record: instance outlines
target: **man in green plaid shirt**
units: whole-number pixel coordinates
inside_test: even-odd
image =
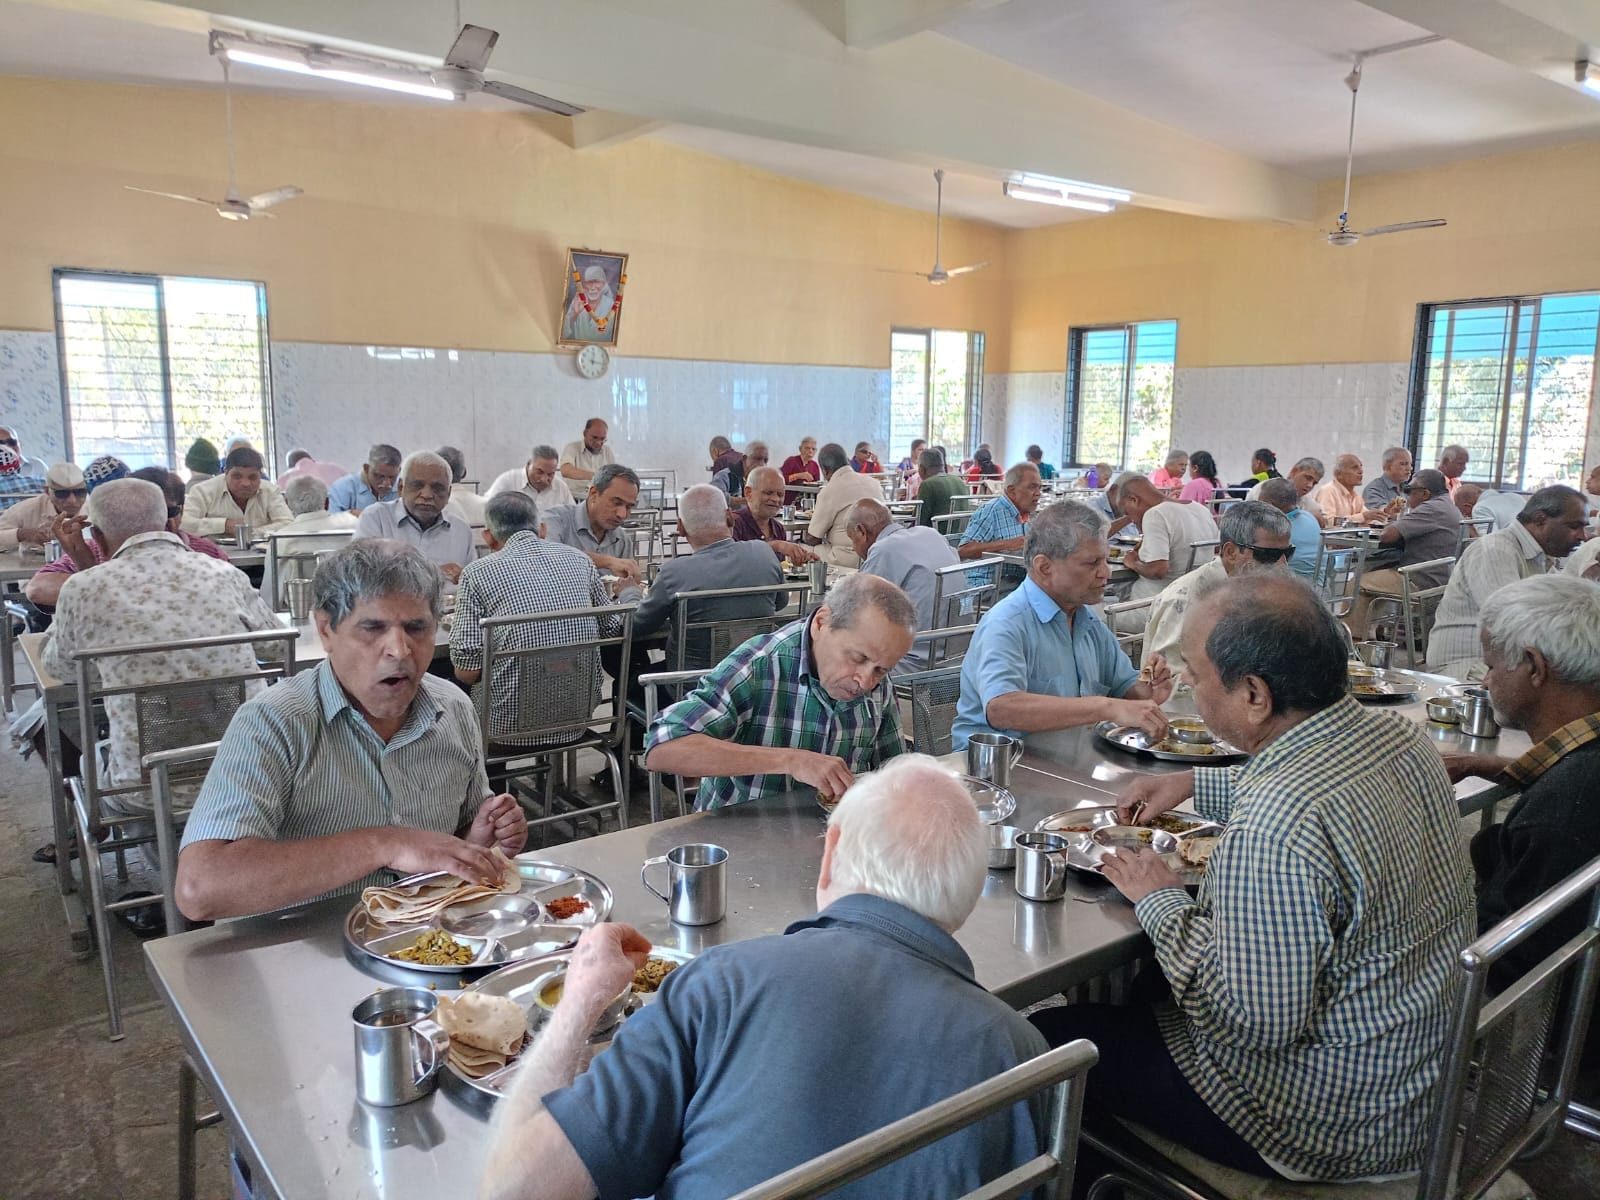
[[[814,615],[740,645],[686,697],[663,711],[649,729],[646,752],[650,771],[702,776],[695,807],[702,811],[789,791],[797,782],[816,787],[820,795],[838,797],[853,782],[855,774],[872,770],[905,749],[896,706],[886,677],[908,650],[917,627],[915,607],[900,588],[881,578],[857,573],[834,587]]]
[[[1197,812],[1225,824],[1193,899],[1159,854],[1145,851],[1108,855],[1104,874],[1134,904],[1172,998],[1153,1009],[1069,1005],[1034,1016],[1050,1042],[1089,1036],[1102,1050],[1088,1083],[1089,1110],[1124,1116],[1227,1167],[1294,1180],[1355,1180],[1415,1171],[1420,1163],[1456,991],[1454,959],[1475,934],[1472,873],[1457,834],[1458,808],[1440,757],[1419,727],[1397,714],[1365,709],[1345,693],[1347,650],[1334,622],[1308,584],[1285,576],[1229,580],[1186,614],[1181,645],[1199,710],[1213,732],[1254,756],[1243,766],[1144,778],[1119,798],[1128,818],[1147,821],[1193,796]]]

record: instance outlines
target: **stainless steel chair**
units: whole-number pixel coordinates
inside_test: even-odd
[[[86,896],[104,980],[110,1040],[122,1039],[119,993],[111,947],[110,921],[114,913],[147,907],[169,907],[176,860],[171,827],[164,834],[154,819],[154,801],[143,803],[153,781],[142,763],[156,753],[217,741],[256,683],[270,682],[292,672],[296,630],[241,633],[163,643],[145,643],[80,652],[74,659],[81,758],[80,775],[66,781],[68,806],[79,854],[80,891]],[[102,855],[114,856],[119,879],[127,879],[126,853],[142,846],[155,846],[163,891],[159,895],[109,900],[102,872]],[[114,722],[130,721],[141,767],[139,779],[113,784],[106,774],[109,764],[97,745],[97,707],[103,704]],[[157,683],[107,684],[101,677],[110,659],[127,669],[130,660],[153,660],[165,660],[149,670],[182,677]],[[240,668],[218,675],[197,675],[188,654],[215,655],[234,646],[240,649]],[[281,661],[262,665],[255,656],[279,645],[286,647]]]
[[[1354,611],[1370,545],[1368,538],[1351,538],[1338,530],[1323,531],[1318,559],[1311,579],[1329,610],[1336,618],[1345,618]]]
[[[952,728],[960,698],[961,667],[953,666],[893,677],[891,681],[895,697],[909,706],[911,717],[910,738],[912,751],[937,756],[951,753],[953,739]]]
[[[721,662],[730,651],[752,637],[770,633],[796,619],[806,611],[811,589],[809,582],[778,585],[687,591],[675,597],[668,660],[673,671],[705,670]],[[766,613],[736,618],[705,618],[704,613],[714,602],[748,602],[753,613],[764,596],[771,606]]]
[[[916,633],[914,642],[922,661],[921,670],[960,664],[979,620],[998,599],[1000,572],[1007,560],[997,555],[934,569],[935,584],[929,629]]]
[[[889,502],[887,506],[894,521],[899,524],[908,528],[916,525],[922,504],[920,499],[914,500],[897,500]]]
[[[1386,1184],[1364,1186],[1365,1196],[1397,1200],[1495,1200],[1532,1194],[1508,1169],[1514,1160],[1544,1150],[1563,1126],[1600,976],[1600,859],[1595,860],[1473,941],[1458,957],[1460,979],[1443,1066],[1432,1100],[1433,1110],[1421,1173]],[[1096,1180],[1088,1193],[1092,1200],[1115,1194],[1184,1200],[1295,1200],[1325,1197],[1346,1186],[1269,1182],[1222,1168],[1181,1149],[1170,1157],[1144,1139],[1086,1129],[1082,1140],[1116,1164],[1112,1172]],[[1491,971],[1511,952],[1560,915],[1581,907],[1588,919],[1582,931],[1491,997],[1487,988]]]
[[[623,527],[633,535],[635,560],[640,563],[644,581],[648,583],[653,581],[662,559],[666,556],[667,546],[663,534],[663,513],[660,507],[644,507],[641,499],[641,506],[635,508]]]
[[[1458,559],[1467,544],[1476,538],[1484,536],[1494,531],[1495,523],[1493,518],[1479,518],[1461,520],[1456,549],[1456,555]]]
[[[952,502],[952,511],[931,518],[931,527],[943,535],[952,546],[957,546],[973,514],[971,510],[963,511],[955,511],[954,504],[961,499],[957,496]]]
[[[1191,542],[1182,569],[1175,573],[1169,573],[1168,580],[1176,579],[1188,573],[1218,552],[1221,542],[1219,537]],[[1210,552],[1202,559],[1201,554],[1206,551]]]
[[[203,779],[220,745],[220,740],[147,754],[142,758],[142,766],[150,779],[153,816],[162,884],[160,895],[168,934],[186,931],[190,925],[177,906],[175,895],[176,871],[179,848],[178,840],[187,813],[175,796],[173,782]]]
[[[1105,623],[1113,632],[1118,643],[1136,667],[1140,664],[1149,612],[1157,596],[1151,596],[1140,599],[1105,605],[1103,611]],[[1126,628],[1120,631],[1118,618],[1129,614],[1140,614],[1137,629]],[[1125,626],[1132,626],[1134,622],[1120,622]]]
[[[277,530],[268,536],[261,594],[276,611],[284,611],[288,608],[283,586],[290,578],[310,578],[321,555],[341,550],[354,536],[354,527],[348,530],[290,532]]]
[[[705,672],[698,670],[681,670],[677,671],[641,674],[638,679],[644,691],[645,726],[647,730],[662,710],[678,700],[703,679]],[[650,814],[652,824],[662,819],[662,774],[656,771],[648,771]],[[688,812],[682,776],[673,775],[673,788],[678,804],[678,815],[684,815]]]
[[[1048,1147],[1040,1154],[963,1196],[958,1200],[999,1200],[1031,1194],[1062,1200],[1071,1195],[1083,1107],[1085,1077],[1099,1057],[1094,1045],[1081,1039],[1062,1046],[799,1165],[767,1181],[738,1193],[732,1200],[811,1200],[828,1194],[949,1135],[1051,1088],[1046,1124]]]
[[[1456,558],[1441,558],[1399,568],[1401,583],[1400,643],[1404,645],[1410,667],[1415,668],[1423,664],[1429,636],[1441,600],[1446,590],[1450,571],[1456,562]],[[1423,588],[1417,582],[1418,576],[1436,571],[1445,567],[1445,583]]]
[[[483,635],[483,674],[473,689],[489,776],[509,781],[536,775],[542,779],[541,814],[527,822],[544,836],[551,825],[593,819],[598,829],[605,813],[615,812],[619,828],[627,828],[628,758],[626,751],[626,696],[635,604],[483,618],[480,623]],[[555,789],[558,760],[570,763],[579,749],[595,749],[605,759],[613,789],[613,800],[586,806],[566,799],[558,809]],[[602,649],[618,649],[620,665],[613,702],[602,702]]]

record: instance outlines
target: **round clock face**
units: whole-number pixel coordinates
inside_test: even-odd
[[[581,374],[588,379],[597,379],[606,372],[609,364],[609,355],[605,348],[598,345],[589,345],[582,348],[577,355],[576,364]]]

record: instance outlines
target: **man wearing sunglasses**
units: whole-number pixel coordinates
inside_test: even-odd
[[[0,513],[0,552],[15,551],[21,545],[42,546],[53,537],[52,526],[59,516],[76,516],[86,503],[87,491],[82,471],[72,463],[60,463],[49,468],[43,479],[33,481],[39,486],[27,489],[41,493],[15,503]],[[10,446],[0,445],[0,451],[11,453]]]

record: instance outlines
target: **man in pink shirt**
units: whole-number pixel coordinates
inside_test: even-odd
[[[1448,491],[1452,496],[1461,484],[1461,480],[1470,458],[1469,452],[1460,444],[1451,444],[1443,448],[1437,469],[1445,476]]]
[[[318,479],[331,488],[334,483],[350,474],[343,468],[333,464],[324,464],[314,459],[308,451],[302,448],[297,448],[290,451],[286,460],[288,468],[276,481],[280,490],[286,482],[298,476],[310,476]]]

